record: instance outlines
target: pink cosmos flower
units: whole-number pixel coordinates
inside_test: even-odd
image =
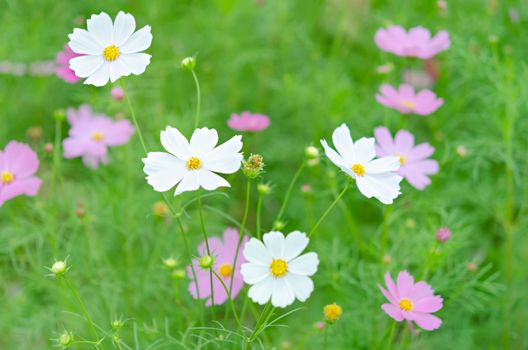
[[[111,93],[110,93],[113,100],[119,101],[123,99],[124,97],[124,91],[121,87],[117,86],[111,89]]]
[[[397,173],[405,178],[411,185],[417,189],[422,190],[432,182],[427,175],[432,175],[437,173],[439,169],[438,161],[426,159],[434,153],[434,149],[429,143],[424,143],[414,146],[414,136],[409,132],[405,130],[400,130],[393,139],[389,130],[384,127],[379,127],[374,130],[374,134],[376,139],[376,153],[378,157],[382,157],[394,155],[400,157],[400,167]]]
[[[223,234],[223,240],[216,237],[208,239],[211,254],[214,258],[214,263],[212,268],[223,278],[223,281],[228,288],[230,287],[236,249],[239,237],[237,229],[227,228]],[[210,274],[209,270],[199,267],[199,259],[193,259],[193,263],[201,299],[207,299],[206,305],[211,306],[211,293]],[[249,237],[244,236],[237,259],[231,293],[231,297],[234,299],[240,291],[244,284],[242,276],[240,272],[240,266],[246,261],[242,253]],[[224,288],[216,276],[213,275],[213,284],[214,304],[217,305],[223,304],[227,299],[227,295]],[[191,281],[189,285],[189,291],[194,298],[199,298],[196,289],[196,285],[191,267],[187,266],[187,273]],[[201,257],[207,253],[205,242],[202,242],[197,249]]]
[[[40,188],[41,181],[38,177],[34,176],[39,166],[39,161],[35,152],[26,144],[21,143],[14,141],[10,141],[2,152],[0,150],[0,208],[4,202],[17,196],[22,195],[35,196]]]
[[[239,131],[243,131],[258,132],[263,130],[269,127],[270,123],[270,119],[268,116],[260,114],[254,114],[247,112],[241,112],[240,115],[236,114],[231,114],[231,116],[227,123],[229,127],[235,130]]]
[[[424,89],[415,94],[414,88],[411,85],[405,84],[400,85],[399,90],[394,89],[391,85],[383,84],[380,88],[379,92],[376,96],[376,100],[383,105],[395,109],[404,114],[414,114],[426,116],[436,111],[444,103],[443,99],[439,98],[430,90]]]
[[[389,273],[385,273],[385,281],[388,291],[379,285],[378,286],[390,303],[382,304],[381,308],[393,319],[399,322],[406,320],[411,326],[413,321],[420,327],[426,330],[431,331],[439,328],[442,322],[439,318],[431,314],[439,310],[443,307],[443,300],[441,296],[434,296],[434,290],[426,282],[422,281],[415,283],[413,277],[406,271],[399,271],[396,286]]]
[[[436,233],[436,240],[440,243],[444,243],[450,239],[452,233],[450,229],[446,227],[441,227],[443,228],[438,229]]]
[[[65,45],[64,50],[58,53],[56,57],[56,63],[59,65],[56,69],[56,73],[58,77],[59,77],[63,80],[68,83],[76,83],[81,79],[75,75],[74,71],[69,68],[69,64],[70,60],[81,55],[76,53],[67,45]]]
[[[378,47],[383,50],[402,57],[416,57],[422,59],[427,59],[432,57],[440,52],[448,49],[451,43],[448,31],[439,31],[432,39],[430,31],[420,26],[412,28],[407,32],[400,26],[395,25],[387,28],[383,28],[378,30],[375,35],[375,42]]]
[[[108,147],[122,145],[127,143],[135,130],[128,120],[123,120],[115,121],[105,115],[93,113],[92,109],[86,105],[82,105],[76,110],[70,107],[67,111],[67,118],[71,126],[69,133],[69,137],[63,141],[64,153],[64,158],[71,158],[82,157],[85,165],[92,168],[97,168],[100,163],[106,164],[108,161]]]

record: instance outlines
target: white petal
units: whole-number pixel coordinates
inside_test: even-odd
[[[209,129],[206,127],[202,128],[199,128],[194,131],[192,136],[190,140],[190,145],[191,153],[199,158],[203,158],[211,152],[215,147],[218,141],[218,132],[214,129]]]
[[[102,56],[84,55],[71,59],[69,63],[70,63],[69,67],[74,71],[76,76],[83,78],[88,77],[96,72],[105,62]]]
[[[167,125],[165,131],[161,131],[160,136],[161,144],[166,150],[182,160],[186,161],[192,156],[190,152],[190,148],[189,144],[187,140],[181,133],[178,129],[168,126]]]
[[[151,27],[147,25],[138,31],[131,35],[125,43],[119,47],[121,52],[127,54],[140,52],[145,50],[150,47],[152,40]]]
[[[110,65],[110,78],[111,82],[114,82],[123,76],[128,76],[132,73],[131,72],[128,66],[124,64],[122,60],[119,57],[118,59],[114,61],[109,63]]]
[[[268,251],[264,245],[261,241],[255,238],[251,238],[246,244],[244,249],[243,254],[246,260],[254,264],[260,265],[264,267],[269,268],[272,258]]]
[[[352,164],[348,164],[348,162],[340,155],[333,149],[327,144],[326,140],[322,139],[324,140],[321,140],[321,143],[325,151],[326,156],[336,165],[341,168],[347,168]]]
[[[399,184],[402,179],[402,177],[392,172],[386,172],[388,173],[372,174],[367,174],[361,177],[357,177],[356,181],[359,191],[368,198],[374,197],[384,204],[392,204],[393,200],[400,194],[400,188]]]
[[[243,156],[241,153],[233,153],[226,156],[215,160],[214,161],[204,160],[203,167],[211,171],[226,174],[230,174],[235,172],[240,169]]]
[[[354,143],[354,154],[355,158],[354,163],[366,164],[370,161],[375,157],[375,138],[361,138]]]
[[[146,69],[150,62],[151,56],[147,54],[141,53],[134,53],[132,54],[120,54],[119,58],[127,67],[130,72],[135,75],[139,75],[143,73]]]
[[[178,185],[175,192],[175,196],[176,196],[184,192],[197,190],[199,187],[199,181],[198,176],[196,171],[187,171],[182,180]]]
[[[68,36],[70,40],[68,46],[75,52],[79,54],[98,55],[102,55],[104,48],[89,32],[83,29],[75,28],[73,32]]]
[[[94,14],[87,20],[87,28],[89,33],[96,39],[98,43],[105,47],[113,44],[113,25],[112,20],[108,14],[102,12],[98,15]]]
[[[185,163],[181,160],[168,153],[160,152],[149,152],[146,158],[142,159],[145,165],[143,170],[148,175],[146,178],[148,183],[153,187],[155,191],[164,192],[172,188],[182,179],[186,172]]]
[[[313,281],[309,277],[290,273],[285,277],[294,293],[296,298],[302,302],[306,301],[309,297],[313,291],[314,287]]]
[[[343,157],[348,164],[352,164],[356,162],[354,152],[354,145],[349,128],[346,124],[342,124],[340,127],[336,128],[332,135],[332,139],[334,146],[339,154]]]
[[[366,173],[375,174],[383,173],[391,171],[397,171],[400,167],[400,161],[399,157],[390,156],[385,157],[373,160],[365,166]]]
[[[120,11],[117,16],[114,22],[113,31],[114,44],[119,47],[125,43],[131,36],[135,29],[136,25],[134,17],[130,14],[126,14],[122,11]]]
[[[289,273],[291,273],[306,276],[310,276],[314,274],[317,270],[318,265],[319,261],[317,254],[312,252],[301,255],[288,263],[288,269]]]
[[[283,233],[276,231],[271,231],[271,232],[264,234],[263,237],[264,244],[272,258],[283,258],[284,254],[284,243],[285,239]]]
[[[307,237],[305,233],[301,233],[300,231],[295,231],[288,234],[285,239],[284,258],[287,262],[300,255],[301,252],[305,249],[309,242],[309,238]]]
[[[109,67],[110,69],[110,64],[106,61],[99,69],[84,81],[84,84],[92,84],[92,85],[100,87],[105,85],[108,83],[110,76]]]
[[[199,185],[203,188],[210,191],[214,190],[220,187],[231,187],[229,183],[225,179],[218,175],[206,169],[197,170],[199,181]]]
[[[251,263],[243,263],[241,267],[240,271],[243,277],[244,282],[251,285],[258,283],[271,276],[270,272],[269,267]]]
[[[274,285],[276,281],[273,277],[269,277],[249,288],[248,293],[248,297],[256,303],[263,305],[269,301],[272,293],[274,289]]]
[[[271,301],[273,306],[283,308],[287,306],[292,304],[295,300],[295,295],[292,289],[288,283],[287,284],[286,278],[277,278],[275,282],[272,294],[272,299]]]

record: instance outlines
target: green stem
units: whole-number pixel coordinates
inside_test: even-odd
[[[317,229],[336,204],[338,203],[341,198],[345,193],[348,189],[350,185],[350,182],[348,182],[341,192],[326,210],[311,230],[308,235],[310,237]]]
[[[392,205],[388,205],[384,207],[383,220],[383,230],[381,242],[382,242],[381,256],[380,259],[383,260],[384,254],[385,256],[387,245],[388,245],[389,227],[389,221],[393,210],[393,206]]]
[[[261,238],[261,211],[263,199],[262,195],[259,194],[257,203],[256,220],[256,235],[260,241]]]
[[[395,330],[396,326],[396,321],[392,321],[392,325],[390,331],[389,337],[386,350],[390,350],[392,347],[392,346],[394,335]]]
[[[323,333],[324,331],[323,338],[323,350],[326,350],[327,348],[328,329],[328,325],[325,325],[324,329]]]
[[[77,290],[66,276],[62,276],[67,285],[74,295],[83,313],[91,331],[96,339],[96,348],[103,350],[102,346],[99,346],[100,341],[101,341],[98,335],[94,325],[81,298]]]
[[[281,219],[283,215],[292,192],[294,186],[298,178],[302,172],[306,165],[306,161],[303,161],[292,179],[287,190],[284,200],[279,211],[278,215],[276,219],[277,221]]]
[[[219,274],[211,268],[212,269],[210,269],[219,281],[223,287],[227,295],[233,313],[237,324],[242,335],[244,334],[244,330],[236,311],[234,303],[232,299],[231,294],[223,280],[221,276],[217,275]]]
[[[253,331],[248,340],[248,343],[251,343],[257,337],[260,332],[260,330],[269,320],[273,313],[275,309],[276,308],[272,306],[270,310],[271,302],[268,302],[265,307],[258,320]]]
[[[121,87],[123,90],[132,118],[134,124],[144,151],[146,155],[148,153],[146,145],[140,128],[136,118],[135,112],[133,108],[128,94],[126,91],[123,81],[121,78],[120,83]]]
[[[201,105],[201,91],[199,81],[197,76],[193,69],[191,71],[194,81],[196,89],[197,97],[197,102],[195,118],[194,129],[198,128],[199,124],[200,113]]]
[[[200,192],[198,190],[197,193],[197,203],[199,212],[201,228],[206,247],[206,251],[208,256],[212,257],[207,236],[205,224],[201,200]],[[213,319],[215,318],[214,294],[213,281],[213,276],[212,269],[210,269],[210,274],[209,272],[210,277],[211,297],[211,311]]]

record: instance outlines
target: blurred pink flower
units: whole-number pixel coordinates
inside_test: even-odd
[[[20,195],[36,196],[42,182],[38,177],[34,176],[39,166],[39,161],[36,154],[28,145],[14,141],[10,141],[6,146],[4,150],[0,152],[0,207],[8,200]]]
[[[429,143],[424,143],[414,146],[414,136],[409,132],[405,130],[400,130],[393,139],[389,130],[384,127],[379,127],[374,130],[374,134],[376,139],[376,156],[381,157],[394,155],[400,157],[400,167],[397,173],[405,178],[411,185],[417,189],[422,190],[432,182],[427,175],[432,175],[437,173],[439,169],[438,161],[426,159],[434,153],[434,149]]]
[[[430,90],[424,89],[415,94],[414,88],[411,85],[405,84],[400,85],[399,90],[394,89],[391,85],[383,84],[380,88],[379,92],[376,96],[376,100],[381,104],[391,108],[393,108],[404,114],[414,114],[426,116],[436,111],[444,103],[443,99],[439,98]]]
[[[425,88],[429,89],[433,87],[435,80],[431,77],[427,71],[419,69],[407,69],[402,71],[402,79],[404,83],[412,86],[417,89]]]
[[[223,234],[223,240],[213,237],[208,239],[211,254],[214,258],[214,263],[212,268],[223,278],[223,281],[228,288],[230,287],[236,249],[239,237],[237,229],[227,228]],[[209,270],[200,267],[198,257],[192,261],[193,263],[201,299],[207,299],[206,305],[211,306],[211,293],[210,274]],[[242,276],[240,272],[240,266],[246,261],[242,253],[249,238],[244,236],[236,263],[231,293],[232,300],[234,299],[240,291],[244,284]],[[224,288],[218,279],[213,274],[213,282],[214,304],[217,305],[223,304],[227,299],[227,295]],[[187,273],[191,281],[189,285],[189,291],[194,298],[199,298],[196,289],[196,285],[191,267],[187,266]],[[199,255],[202,256],[207,254],[205,242],[202,242],[198,248]]]
[[[75,83],[81,79],[75,75],[74,71],[69,68],[69,64],[70,60],[81,55],[74,52],[72,50],[68,45],[64,45],[64,50],[58,53],[56,57],[56,62],[58,65],[56,72],[57,76],[63,80],[68,83]]]
[[[420,26],[412,28],[407,32],[400,26],[395,25],[387,28],[383,28],[378,30],[375,35],[375,44],[381,49],[399,56],[406,57],[416,57],[422,59],[428,59],[449,48],[451,43],[448,31],[439,31],[432,39],[430,31]]]
[[[436,239],[439,243],[443,243],[450,239],[452,233],[450,229],[446,227],[441,227],[443,228],[438,229],[436,233]]]
[[[117,86],[111,89],[111,96],[113,100],[119,101],[123,99],[124,97],[124,91],[121,87]]]
[[[267,128],[270,124],[270,119],[268,116],[260,114],[253,114],[246,111],[239,114],[231,114],[231,116],[227,123],[229,127],[235,130],[239,131],[243,131],[258,132],[263,130]]]
[[[396,286],[389,273],[385,273],[385,281],[388,291],[379,285],[378,286],[390,303],[382,304],[381,308],[392,318],[399,322],[406,320],[411,326],[413,321],[420,327],[426,330],[431,331],[439,328],[442,322],[439,318],[431,314],[439,310],[443,307],[443,300],[441,296],[434,296],[434,290],[426,282],[422,281],[415,283],[413,277],[406,271],[401,271],[398,275]]]
[[[86,105],[82,105],[76,110],[70,107],[67,111],[67,118],[71,126],[68,137],[63,142],[65,158],[71,158],[82,157],[85,165],[92,168],[97,168],[100,163],[106,164],[108,161],[108,147],[122,145],[127,143],[135,130],[128,120],[123,120],[115,121],[103,114],[93,113],[92,109]]]

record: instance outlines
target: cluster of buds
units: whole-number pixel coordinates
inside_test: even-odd
[[[263,157],[261,155],[257,154],[251,154],[248,158],[247,160],[243,160],[242,165],[242,169],[243,173],[246,177],[250,179],[254,179],[258,177],[262,172],[264,167]]]
[[[305,148],[305,154],[307,158],[307,165],[311,167],[315,166],[319,164],[320,158],[320,154],[319,149],[313,146],[309,146]]]

